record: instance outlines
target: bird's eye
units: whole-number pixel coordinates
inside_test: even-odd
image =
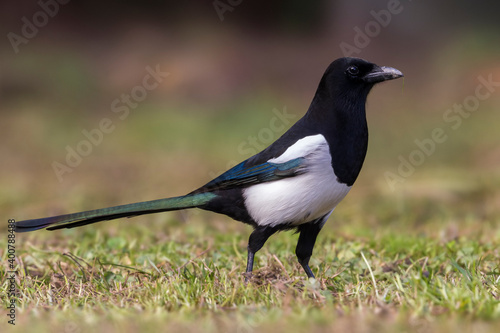
[[[357,76],[359,73],[359,68],[356,66],[349,66],[347,69],[347,73],[353,76]]]

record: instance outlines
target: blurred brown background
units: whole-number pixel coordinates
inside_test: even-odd
[[[374,195],[424,197],[454,206],[476,195],[490,213],[500,202],[498,193],[500,156],[498,123],[500,92],[495,90],[453,130],[443,118],[448,109],[475,93],[479,76],[500,82],[499,4],[464,1],[228,1],[68,1],[0,2],[1,61],[0,66],[0,136],[1,170],[0,209],[10,218],[21,219],[182,194],[190,191],[236,162],[248,157],[240,148],[268,128],[275,108],[296,116],[295,121],[306,111],[323,71],[331,61],[345,54],[346,44],[356,49],[351,55],[400,69],[406,79],[383,84],[372,92],[367,107],[371,137],[369,155],[353,196]],[[395,187],[388,186],[386,172],[397,173],[401,155],[406,160],[417,147],[414,141],[430,138],[433,128],[444,128],[449,138]],[[142,84],[149,65],[170,74],[122,119],[113,110],[112,103]],[[75,150],[86,138],[81,131],[97,129],[103,118],[111,119],[113,127],[70,172],[58,177],[53,162],[66,165],[67,147]],[[261,136],[255,147],[267,144]]]

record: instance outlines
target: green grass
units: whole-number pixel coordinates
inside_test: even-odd
[[[207,331],[219,331],[219,324],[228,330],[265,328],[286,327],[292,330],[309,327],[311,320],[318,331],[323,327],[338,328],[348,318],[362,317],[369,326],[374,317],[390,326],[388,331],[397,331],[399,325],[408,326],[414,322],[431,327],[447,318],[462,319],[467,318],[487,326],[500,317],[499,286],[500,276],[498,234],[485,243],[463,236],[446,241],[438,236],[440,231],[429,236],[377,231],[368,237],[356,236],[357,227],[335,234],[330,227],[320,236],[311,264],[318,278],[314,281],[306,279],[293,254],[296,236],[289,233],[278,234],[258,255],[255,274],[249,283],[244,282],[246,231],[238,226],[223,232],[225,221],[205,222],[202,214],[193,214],[188,224],[167,221],[148,226],[136,222],[147,222],[147,218],[138,218],[95,230],[90,228],[60,232],[18,235],[19,285],[18,322],[27,326],[39,323],[56,322],[60,325],[75,325],[84,332],[89,328],[102,330],[106,325],[131,328],[146,325],[170,331],[178,327],[194,329],[203,323]],[[1,261],[6,262],[5,251]]]
[[[308,281],[294,255],[297,236],[290,232],[275,234],[257,255],[254,276],[249,283],[245,283],[246,245],[251,228],[224,217],[197,210],[153,215],[103,223],[88,227],[54,232],[43,231],[16,235],[16,247],[19,296],[17,300],[16,329],[28,330],[36,326],[37,332],[148,331],[269,332],[275,331],[424,332],[462,331],[467,332],[497,332],[500,327],[500,218],[498,189],[500,174],[493,166],[495,155],[481,154],[495,145],[496,137],[481,135],[488,124],[497,124],[494,112],[473,117],[456,134],[461,140],[451,139],[441,147],[443,152],[431,157],[393,193],[383,179],[384,171],[396,169],[399,154],[407,154],[414,149],[413,138],[400,139],[395,147],[385,146],[398,134],[374,122],[370,150],[362,175],[347,198],[336,210],[319,236],[310,265],[318,279]],[[1,175],[0,206],[8,217],[21,219],[81,210],[181,194],[208,180],[212,171],[225,169],[227,161],[244,159],[235,145],[268,125],[274,100],[259,106],[263,113],[251,115],[249,104],[234,119],[222,121],[219,113],[182,117],[169,112],[144,111],[123,123],[61,183],[57,182],[49,163],[64,158],[64,145],[78,143],[82,124],[66,136],[71,119],[52,121],[26,111],[6,118],[4,135],[11,158],[5,161],[8,174]],[[7,236],[2,231],[0,241],[2,295],[7,291]],[[29,128],[32,134],[23,141],[14,141],[9,128]],[[424,137],[428,130],[441,125],[438,121],[419,124]],[[476,137],[482,140],[471,140],[467,150],[460,149],[462,141]],[[236,125],[224,135],[219,134],[232,124],[245,124],[243,131]],[[464,163],[477,156],[487,156],[476,163]],[[9,298],[2,296],[2,307],[6,308]],[[7,318],[3,315],[2,328],[7,326]],[[93,126],[93,118],[84,123]]]

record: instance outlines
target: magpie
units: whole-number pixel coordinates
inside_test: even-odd
[[[246,276],[250,276],[253,269],[255,255],[263,246],[270,236],[279,231],[293,229],[299,234],[295,255],[309,278],[315,278],[309,263],[317,236],[338,203],[347,195],[359,174],[365,158],[368,142],[368,130],[365,109],[366,99],[372,87],[377,83],[402,77],[402,73],[395,68],[380,66],[358,58],[345,57],[333,61],[324,73],[308,110],[291,128],[267,148],[237,165],[194,191],[182,196],[117,206],[51,217],[20,221],[16,223],[16,232],[26,232],[45,228],[49,230],[78,227],[102,221],[189,208],[198,208],[222,214],[252,226],[253,230],[249,237]]]

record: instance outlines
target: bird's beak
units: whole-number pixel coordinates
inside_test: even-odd
[[[402,72],[396,69],[391,67],[381,66],[376,66],[372,71],[365,75],[363,79],[367,82],[374,83],[376,83],[388,80],[396,79],[404,76]]]

